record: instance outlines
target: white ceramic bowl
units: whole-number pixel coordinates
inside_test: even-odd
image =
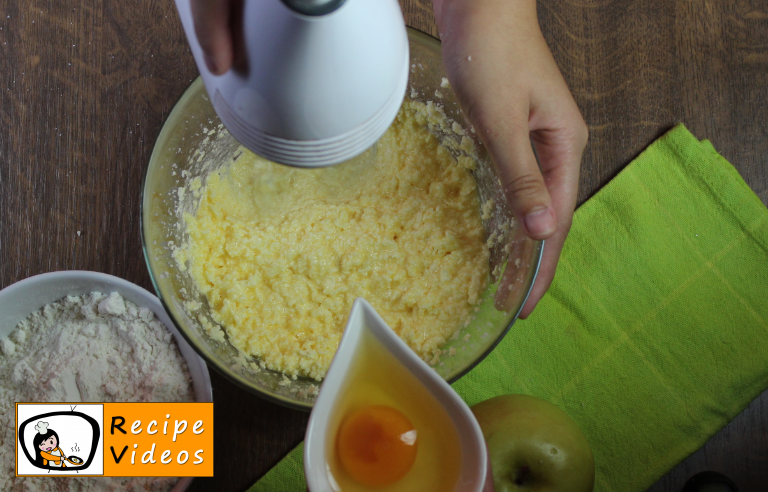
[[[393,364],[399,365],[416,380],[420,391],[432,396],[442,407],[455,428],[460,446],[461,461],[458,478],[454,490],[464,492],[480,492],[485,484],[487,455],[481,428],[468,406],[446,381],[408,347],[364,299],[358,298],[354,303],[342,338],[312,411],[305,436],[304,455],[304,466],[308,489],[314,492],[338,492],[339,487],[332,475],[327,452],[335,447],[328,444],[336,438],[341,417],[338,406],[349,386],[349,376],[357,359],[371,354],[366,352],[364,339],[374,340],[382,348],[391,355]]]
[[[173,335],[181,353],[187,363],[192,379],[196,402],[213,402],[210,376],[206,364],[179,333],[156,296],[142,288],[123,279],[102,273],[86,271],[60,271],[33,276],[11,285],[0,291],[0,339],[7,337],[18,323],[35,311],[66,296],[84,295],[94,291],[106,294],[117,292],[125,299],[139,306],[151,309]],[[192,482],[192,478],[184,477],[176,484],[171,492],[181,492],[187,489]]]

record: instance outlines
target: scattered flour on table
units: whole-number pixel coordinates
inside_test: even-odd
[[[44,307],[19,323],[10,336],[0,341],[0,470],[0,491],[167,491],[177,482],[178,478],[103,478],[33,477],[19,478],[14,476],[15,402],[175,402],[194,401],[188,368],[170,333],[151,311],[124,300],[117,292],[107,295],[96,292],[81,296],[67,297]]]

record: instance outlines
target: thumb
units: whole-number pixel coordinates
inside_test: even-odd
[[[232,64],[233,54],[233,44],[230,26],[231,9],[229,0],[191,0],[191,9],[194,21],[195,31],[200,45],[203,51],[204,57],[208,70],[215,75],[220,75],[226,72]]]
[[[481,118],[475,125],[480,131],[481,138],[488,149],[495,164],[503,190],[509,206],[518,222],[524,229],[527,236],[533,239],[547,239],[557,230],[557,220],[550,195],[538,164],[530,138],[527,111],[504,111],[497,107],[492,109],[490,113],[505,113],[496,115],[488,120]],[[492,128],[485,125],[484,121],[494,121]]]

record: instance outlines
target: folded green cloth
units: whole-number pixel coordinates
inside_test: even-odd
[[[596,491],[632,492],[644,490],[710,438],[768,386],[768,211],[732,167],[706,140],[700,142],[680,124],[653,144],[577,211],[552,287],[528,320],[517,323],[498,347],[472,371],[453,386],[470,405],[502,393],[524,393],[542,397],[558,405],[576,420],[590,441],[596,461]],[[305,491],[300,445],[255,485],[250,491]]]

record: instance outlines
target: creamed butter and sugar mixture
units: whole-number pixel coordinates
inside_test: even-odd
[[[189,242],[176,256],[180,263],[188,262],[191,275],[209,303],[214,320],[223,326],[232,344],[242,352],[258,357],[263,366],[293,376],[324,377],[335,353],[354,299],[363,296],[393,329],[420,357],[428,359],[458,330],[470,322],[489,280],[488,257],[475,182],[464,157],[461,164],[427,129],[428,110],[424,104],[406,100],[397,118],[375,148],[349,163],[320,170],[296,169],[271,163],[242,148],[232,162],[207,176],[196,213],[184,215]]]

